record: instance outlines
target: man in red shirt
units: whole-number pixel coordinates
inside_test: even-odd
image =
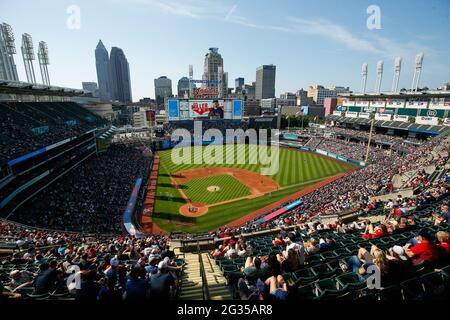
[[[431,237],[428,232],[424,228],[418,232],[416,238],[419,242],[410,249],[410,244],[405,245],[404,249],[406,254],[413,259],[413,264],[417,264],[423,261],[435,261],[438,257],[438,251],[436,246],[432,242]]]

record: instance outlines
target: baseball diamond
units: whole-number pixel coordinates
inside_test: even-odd
[[[190,153],[192,164],[177,164],[172,161],[172,150],[159,151],[160,163],[157,182],[155,204],[153,216],[155,225],[165,231],[174,231],[197,232],[211,230],[229,224],[238,219],[250,218],[252,213],[271,205],[297,192],[309,187],[314,189],[314,185],[332,177],[354,170],[355,168],[339,161],[316,154],[292,149],[269,147],[269,156],[274,151],[279,151],[279,171],[270,176],[261,175],[260,169],[266,165],[258,163],[250,163],[253,156],[260,151],[260,146],[234,145],[234,164],[225,163],[226,152],[230,150],[230,145],[223,147],[224,163],[211,165],[194,163],[194,157],[205,153],[205,147],[187,147],[181,151]],[[194,222],[180,224],[176,217],[181,216],[195,218]],[[238,155],[245,155],[245,163],[238,163]],[[211,186],[218,186],[219,190],[212,192],[207,189]]]

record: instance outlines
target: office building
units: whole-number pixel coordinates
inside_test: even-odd
[[[125,55],[122,49],[117,47],[112,47],[110,55],[109,67],[109,71],[111,88],[111,98],[113,101],[117,101],[125,103],[128,103],[132,101],[131,85],[130,76],[129,65]]]
[[[217,48],[209,48],[209,52],[205,55],[204,64],[204,72],[202,76],[202,80],[212,81],[218,83],[207,83],[202,85],[203,88],[208,88],[217,89],[219,95],[225,95],[228,91],[228,74],[224,70],[224,64],[223,59]],[[219,87],[219,81],[222,86]]]
[[[256,99],[260,99],[275,98],[275,87],[276,65],[264,65],[257,68],[256,73],[256,82],[255,95]]]
[[[109,55],[107,50],[100,39],[95,50],[96,69],[97,75],[97,79],[99,95],[100,99],[107,101],[111,99],[111,93],[109,71]]]
[[[182,98],[189,95],[189,78],[185,77],[183,77],[179,79],[177,87],[178,97]]]
[[[172,83],[171,79],[170,79],[165,76],[162,76],[154,80],[155,92],[155,99],[158,105],[164,103],[164,98],[173,96],[172,95]]]

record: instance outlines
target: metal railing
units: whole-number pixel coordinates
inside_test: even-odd
[[[200,269],[200,273],[202,281],[202,286],[203,300],[210,300],[210,295],[206,277],[202,256],[199,242],[197,242],[197,251],[199,259]]]

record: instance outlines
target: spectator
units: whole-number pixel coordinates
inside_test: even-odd
[[[164,260],[159,263],[158,268],[158,273],[150,278],[149,284],[150,294],[150,300],[158,299],[165,300],[169,300],[173,297],[172,293],[175,286],[175,280],[172,275],[168,271],[168,265],[167,260]]]
[[[438,253],[437,248],[432,242],[431,235],[425,230],[423,229],[418,232],[417,237],[417,243],[411,247],[410,243],[405,245],[404,249],[407,256],[413,259],[413,264],[417,264],[426,261],[432,262],[438,259]]]

